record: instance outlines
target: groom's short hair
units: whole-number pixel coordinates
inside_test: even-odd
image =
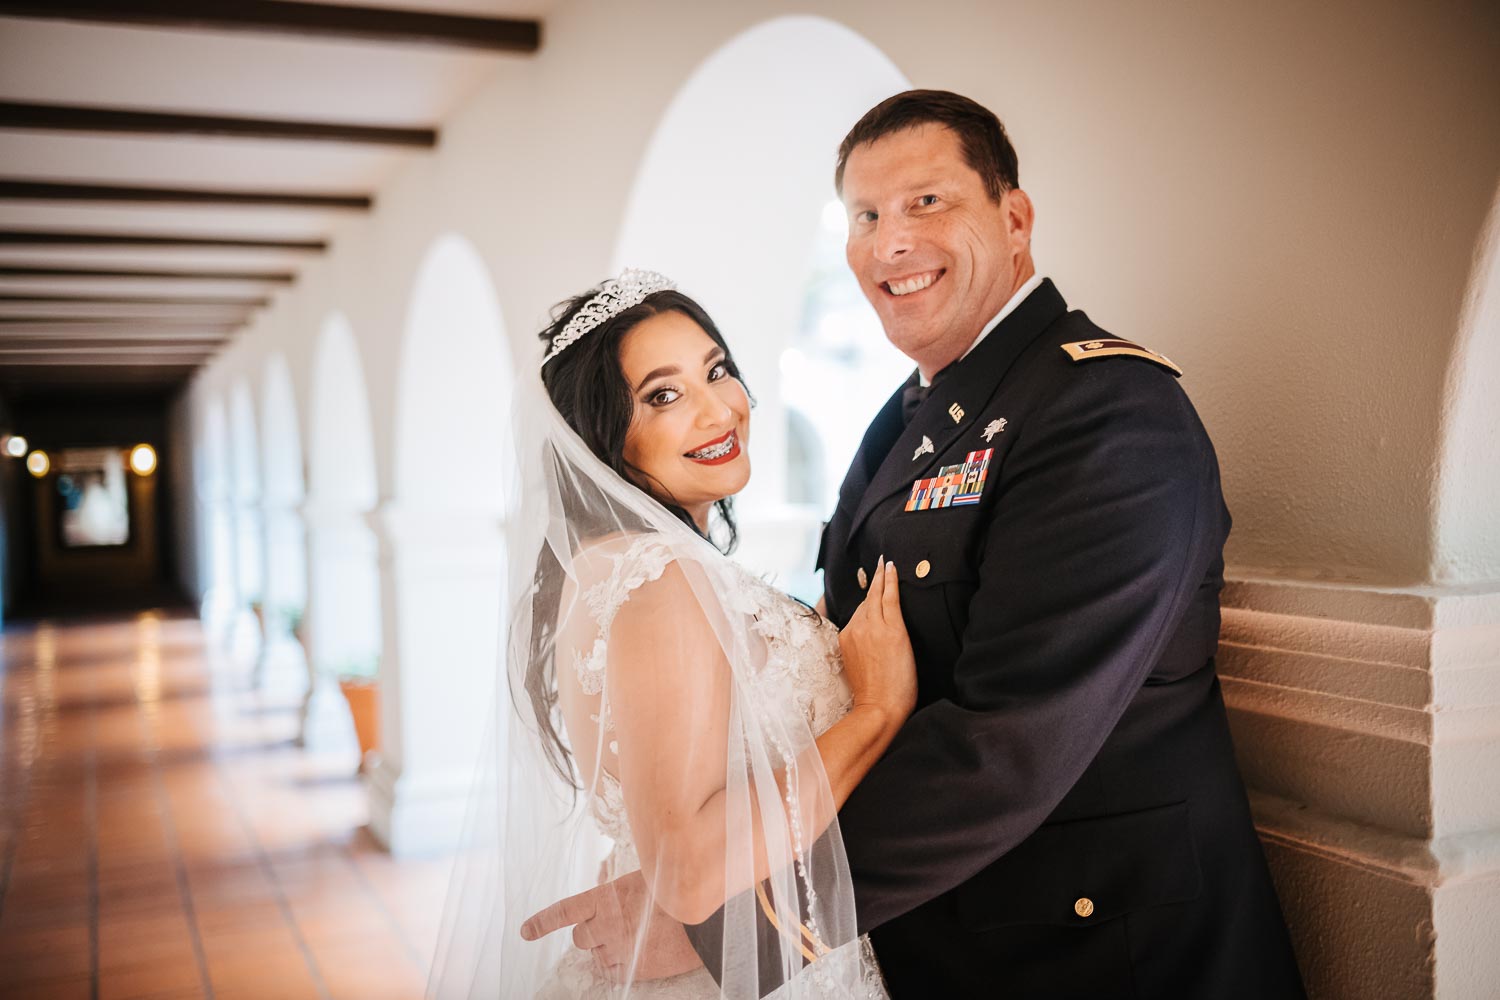
[[[949,91],[931,90],[909,90],[886,99],[866,113],[852,128],[839,147],[834,186],[841,196],[846,161],[853,150],[890,134],[928,124],[937,124],[951,129],[959,138],[966,161],[982,178],[991,197],[998,202],[1005,192],[1019,186],[1017,155],[999,119],[989,110],[971,99]]]

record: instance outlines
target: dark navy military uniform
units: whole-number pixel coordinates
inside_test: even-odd
[[[820,551],[829,616],[847,624],[881,555],[896,564],[919,675],[919,705],[885,756],[856,789],[840,816],[862,930],[868,930],[895,997],[1281,998],[1302,996],[1301,983],[1234,759],[1214,664],[1225,540],[1230,526],[1211,442],[1166,360],[1117,341],[1066,304],[1050,281],[1044,282],[964,358],[942,373],[907,425],[897,392],[874,420],[844,482]],[[960,465],[967,480],[934,495],[935,477]],[[983,483],[973,474],[984,451]]]

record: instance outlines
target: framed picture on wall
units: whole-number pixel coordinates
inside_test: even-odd
[[[56,457],[54,482],[57,493],[58,524],[61,545],[66,549],[126,546],[130,540],[130,509],[125,458],[117,448],[77,448],[61,450]]]

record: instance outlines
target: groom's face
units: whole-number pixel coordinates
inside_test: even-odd
[[[893,133],[850,151],[843,176],[842,198],[851,219],[846,254],[849,265],[879,315],[889,340],[930,376],[961,356],[1029,274],[1031,206],[1026,194],[1014,188],[996,202],[979,175],[966,161],[958,135],[946,126],[929,124]]]

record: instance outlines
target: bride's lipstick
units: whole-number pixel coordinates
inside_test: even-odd
[[[737,458],[742,453],[736,432],[732,430],[719,438],[712,440],[684,455],[688,459],[699,464],[714,466],[725,464]],[[708,457],[697,457],[706,453]]]

